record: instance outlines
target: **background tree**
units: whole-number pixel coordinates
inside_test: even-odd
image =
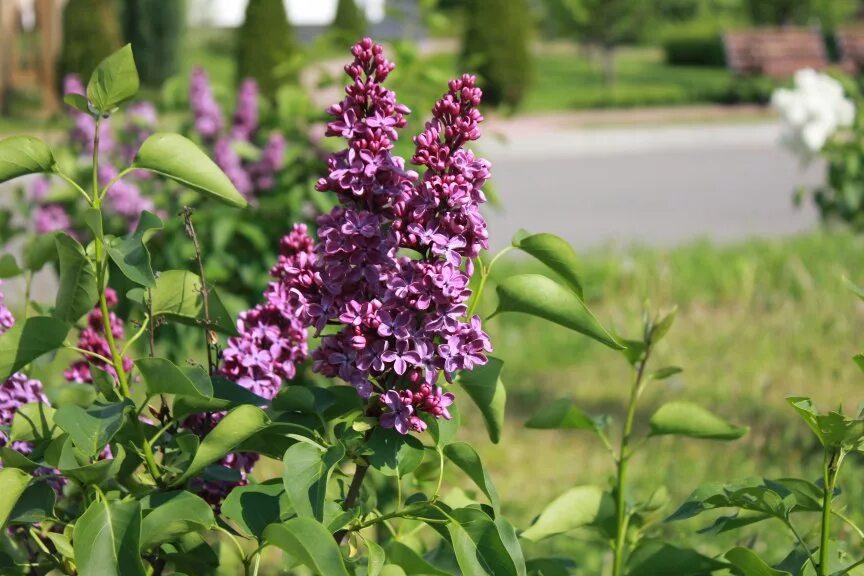
[[[531,33],[532,17],[525,0],[467,0],[465,7],[465,25],[461,58],[463,67],[477,73],[481,80],[486,102],[493,105],[517,106],[522,100],[531,76],[531,57],[529,43]]]
[[[366,34],[367,26],[365,15],[362,10],[358,7],[355,0],[339,0],[335,16],[331,26],[331,31],[335,39],[340,42],[344,41],[352,43],[363,37]]]
[[[63,29],[61,50],[58,66],[58,76],[61,81],[67,74],[74,73],[87,79],[99,63],[121,45],[120,27],[115,0],[69,0],[63,14]]]
[[[132,44],[133,50],[141,81],[145,84],[158,87],[168,78],[179,71],[179,56],[183,39],[185,15],[185,0],[124,0],[122,17],[123,33],[126,41]]]
[[[282,0],[250,0],[246,9],[244,22],[238,32],[237,55],[237,83],[248,77],[256,79],[262,95],[271,100],[275,98],[278,87],[295,74],[293,62],[297,46],[293,28],[288,19]]]
[[[567,0],[573,18],[574,28],[578,41],[584,44],[600,48],[603,54],[604,76],[607,86],[615,83],[615,52],[621,45],[637,41],[644,32],[646,23],[652,19],[652,3],[647,0]]]

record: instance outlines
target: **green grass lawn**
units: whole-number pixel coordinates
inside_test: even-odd
[[[599,319],[627,335],[637,331],[644,299],[649,298],[653,307],[680,306],[677,322],[657,351],[655,366],[676,365],[685,368],[682,374],[648,388],[638,417],[644,422],[660,403],[673,399],[696,401],[733,421],[752,427],[749,436],[730,444],[672,439],[653,440],[648,452],[636,458],[631,478],[643,499],[659,484],[669,485],[671,500],[661,513],[670,514],[702,481],[737,481],[752,475],[818,477],[822,459],[807,428],[784,402],[787,395],[811,395],[823,410],[841,405],[853,412],[864,397],[862,375],[850,358],[864,346],[864,305],[843,286],[842,275],[863,283],[864,239],[843,233],[817,234],[782,240],[748,242],[722,248],[701,241],[671,250],[640,249],[596,252],[585,256],[586,295]],[[620,424],[631,377],[628,365],[618,354],[560,327],[519,315],[504,315],[487,323],[498,355],[506,361],[504,377],[508,390],[508,425],[500,445],[490,445],[473,411],[463,409],[464,435],[479,446],[511,516],[522,529],[551,499],[572,486],[587,484],[605,485],[613,470],[604,448],[591,434],[527,430],[522,425],[540,407],[557,398],[569,398],[591,414],[609,414]],[[769,530],[762,550],[768,559],[780,560],[792,545],[785,533],[768,524],[722,537],[696,536],[693,532],[711,522],[702,518],[663,529],[675,540],[697,544],[705,553],[721,553],[736,543]],[[548,540],[540,551],[578,553],[584,574],[598,574],[599,555],[585,551],[586,533]],[[853,467],[848,468],[844,482],[845,502],[854,517],[864,517],[860,485]],[[532,269],[530,262],[517,262],[498,268],[498,277]],[[484,304],[495,305],[491,293]]]

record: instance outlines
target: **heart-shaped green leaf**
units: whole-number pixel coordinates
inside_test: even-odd
[[[536,274],[526,274],[508,277],[497,288],[499,303],[495,314],[510,312],[529,314],[558,324],[585,335],[615,350],[620,350],[625,347],[601,325],[577,294],[545,276]]]
[[[168,270],[160,273],[155,286],[151,291],[152,305],[154,316],[166,316],[170,319],[194,326],[201,326],[205,319],[200,277],[191,271],[181,270]],[[218,294],[212,287],[208,285],[209,293],[208,303],[211,325],[212,329],[227,335],[237,335],[236,325],[231,315],[227,310]]]
[[[147,396],[151,397],[160,394],[167,394],[181,396],[189,396],[202,399],[209,399],[213,397],[213,387],[210,377],[204,369],[196,366],[180,368],[167,359],[152,357],[137,359],[134,364],[138,369],[146,386]]]
[[[221,504],[221,515],[230,520],[244,533],[251,537],[260,538],[268,525],[278,523],[292,511],[292,507],[284,488],[282,480],[273,479],[263,483],[235,487]]]
[[[536,542],[548,537],[569,532],[573,530],[598,523],[605,519],[614,517],[615,505],[609,493],[596,486],[581,486],[570,489],[548,504],[531,526],[521,534],[522,538]]]
[[[264,531],[264,538],[267,542],[280,548],[305,565],[315,573],[330,576],[349,576],[343,560],[341,551],[330,532],[320,523],[310,518],[297,517],[280,524],[273,524]]]
[[[94,405],[86,409],[74,404],[69,404],[59,407],[54,415],[54,423],[68,434],[76,447],[89,457],[94,457],[106,446],[122,427],[125,419],[126,413],[134,408],[134,404],[126,402],[103,405]]]
[[[596,432],[602,431],[608,425],[608,417],[604,416],[598,417],[591,417],[573,404],[569,399],[559,399],[544,408],[526,423],[526,427],[536,429],[556,429],[589,430]]]
[[[66,323],[74,324],[83,316],[93,309],[99,298],[98,293],[96,270],[79,242],[70,236],[62,233],[57,235],[55,239],[59,259],[60,279],[53,316]]]
[[[8,181],[27,174],[46,173],[52,172],[55,162],[51,149],[42,140],[28,136],[16,136],[0,140],[0,183]]]
[[[120,104],[129,100],[135,96],[139,89],[139,78],[131,46],[129,43],[106,58],[97,66],[87,85],[87,98],[95,110],[102,114],[109,113]]]
[[[16,468],[0,468],[0,492],[3,496],[0,500],[0,531],[4,528],[9,518],[19,499],[25,491],[30,481],[31,476],[25,472]]]
[[[189,479],[195,476],[206,467],[222,458],[247,439],[270,424],[270,418],[259,408],[252,406],[244,405],[236,408],[227,414],[201,442],[187,470],[172,483],[176,486],[184,483]]]
[[[69,330],[69,326],[60,320],[50,317],[43,316],[30,318],[17,324],[0,336],[0,381],[5,381],[14,373],[42,355],[62,347]]]
[[[204,532],[215,525],[215,520],[212,509],[208,503],[198,496],[186,491],[175,491],[152,494],[142,499],[141,504],[145,514],[141,525],[141,549],[146,550],[165,542],[169,542],[189,532]]]
[[[177,134],[157,133],[149,137],[142,145],[138,152],[134,165],[135,167],[151,171],[161,175],[231,206],[243,208],[247,205],[245,198],[240,194],[230,180],[214,162],[190,140]]]
[[[488,498],[493,508],[497,513],[500,508],[500,503],[497,491],[491,479],[485,469],[476,450],[470,445],[464,442],[455,442],[444,447],[443,452],[446,457],[463,471],[481,490]]]
[[[500,376],[503,366],[503,361],[494,357],[489,357],[487,364],[480,366],[476,366],[473,370],[460,372],[458,382],[480,411],[488,434],[491,441],[497,444],[500,440],[504,422],[506,403],[506,390]]]
[[[328,482],[334,469],[345,456],[345,448],[341,443],[323,450],[307,442],[298,442],[286,450],[283,459],[283,485],[291,503],[298,516],[323,521],[325,500]]]
[[[76,521],[73,533],[73,543],[74,557],[78,572],[82,576],[144,576],[145,572],[140,556],[141,511],[138,501],[108,502],[100,498],[93,501],[81,517]]]
[[[142,286],[151,287],[155,286],[156,279],[152,270],[150,255],[145,243],[155,231],[162,229],[163,225],[162,220],[154,214],[144,210],[141,216],[135,232],[122,238],[106,237],[106,247],[108,254],[124,275],[129,279]]]
[[[583,290],[579,275],[579,260],[573,247],[567,242],[558,236],[548,233],[541,233],[537,234],[518,234],[513,240],[513,246],[531,255],[560,275],[569,287],[581,298],[583,297]]]
[[[687,402],[671,402],[660,407],[650,419],[651,436],[671,435],[684,436],[699,439],[724,440],[735,440],[745,435],[748,431],[747,427],[736,426],[725,421],[698,405]]]

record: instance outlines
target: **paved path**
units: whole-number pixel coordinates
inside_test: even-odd
[[[701,125],[643,128],[559,131],[551,134],[545,130],[508,130],[507,140],[486,139],[481,150],[493,163],[493,180],[502,203],[501,210],[489,213],[490,232],[495,249],[504,246],[518,228],[557,233],[581,248],[617,243],[640,242],[657,245],[671,245],[701,236],[726,242],[754,236],[779,236],[803,231],[816,225],[816,212],[808,205],[801,209],[793,208],[790,197],[797,185],[820,183],[823,168],[816,164],[805,169],[777,144],[777,127],[772,123],[739,125]]]

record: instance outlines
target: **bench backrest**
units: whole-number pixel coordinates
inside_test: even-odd
[[[778,77],[787,76],[802,68],[821,69],[828,65],[827,54],[822,36],[817,30],[795,27],[783,27],[728,31],[724,36],[724,42],[727,58],[727,66],[734,72],[740,74],[760,74]]]

